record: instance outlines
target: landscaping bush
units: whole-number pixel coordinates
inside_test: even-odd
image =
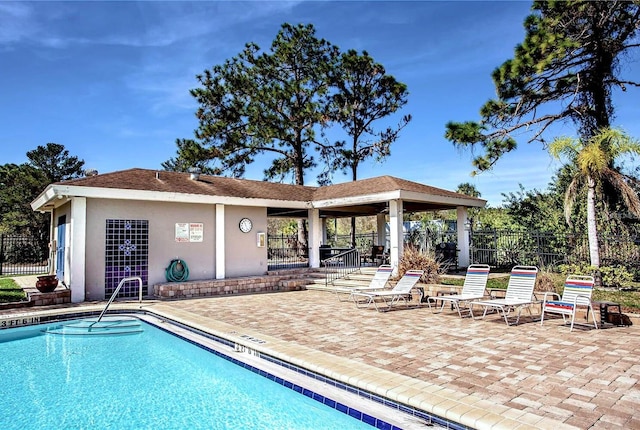
[[[557,283],[558,283],[557,278],[553,273],[545,271],[540,271],[537,275],[535,284],[534,291],[539,292],[558,292]]]
[[[624,267],[620,266],[601,266],[600,271],[603,285],[607,287],[620,289],[631,284],[633,280],[633,274]],[[560,272],[566,277],[570,274],[583,275],[593,275],[596,269],[596,268],[585,263],[579,264],[570,264],[560,265],[559,268]]]
[[[440,264],[434,257],[419,252],[415,247],[407,246],[404,250],[404,252],[398,266],[398,275],[402,276],[409,270],[423,270],[424,273],[419,281],[423,283],[439,283],[439,276]]]

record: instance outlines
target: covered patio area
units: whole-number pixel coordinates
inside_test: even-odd
[[[311,208],[306,210],[289,207],[267,207],[267,216],[306,219],[308,223],[308,249],[309,267],[318,268],[322,259],[321,248],[327,244],[327,224],[331,219],[371,216],[376,216],[377,245],[385,245],[388,238],[389,246],[385,251],[388,262],[396,269],[403,253],[403,223],[405,214],[449,210],[455,210],[457,223],[458,265],[463,268],[469,266],[469,235],[466,227],[468,223],[468,208],[482,207],[486,204],[484,200],[437,188],[389,176],[378,177],[318,188],[315,192]],[[387,222],[389,226],[389,238],[386,232]]]

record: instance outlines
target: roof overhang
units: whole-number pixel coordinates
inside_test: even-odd
[[[368,216],[386,213],[388,209],[388,202],[394,200],[403,200],[403,212],[425,212],[454,209],[458,207],[485,207],[486,201],[474,198],[456,198],[431,194],[418,193],[410,191],[397,190],[389,192],[341,198],[322,200],[312,202],[313,207],[320,210],[320,217],[337,217]]]
[[[51,184],[31,204],[32,210],[45,211],[50,211],[72,197],[81,197],[103,199],[134,200],[180,203],[213,204],[219,204],[240,206],[290,208],[306,211],[311,206],[309,202],[275,200],[277,199],[235,197],[231,196],[216,196],[196,194],[137,190],[63,185],[59,184]]]

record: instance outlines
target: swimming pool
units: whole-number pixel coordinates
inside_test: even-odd
[[[179,428],[312,429],[327,428],[358,429],[371,427],[361,421],[234,364],[152,325],[144,324],[142,333],[120,336],[79,336],[44,334],[42,329],[56,327],[60,323],[0,331],[0,368],[4,401],[0,403],[0,429],[84,428]],[[390,424],[380,421],[371,423],[381,428],[393,428]]]

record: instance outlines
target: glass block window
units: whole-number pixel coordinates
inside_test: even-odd
[[[149,231],[148,220],[108,220],[106,222],[105,267],[105,299],[109,298],[113,293],[122,279],[129,277],[140,277],[143,282],[143,294],[147,295],[148,285],[148,264],[149,242]],[[124,283],[117,297],[138,297],[138,281]]]

